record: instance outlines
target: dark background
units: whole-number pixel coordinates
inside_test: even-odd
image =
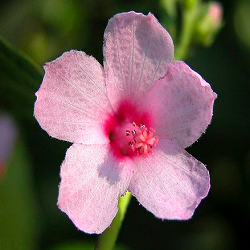
[[[161,221],[148,212],[133,198],[130,205],[122,228],[119,235],[118,242],[129,249],[144,250],[152,249],[219,250],[244,249],[248,244],[250,217],[250,145],[250,111],[250,81],[250,5],[249,1],[226,0],[220,1],[224,10],[224,24],[213,45],[208,48],[197,46],[191,48],[187,62],[193,69],[202,75],[218,95],[215,105],[212,124],[200,140],[187,150],[198,159],[207,165],[211,175],[211,189],[207,198],[201,202],[192,219],[188,221]],[[102,62],[102,55],[103,33],[109,18],[117,13],[132,10],[145,13],[152,12],[162,24],[166,14],[159,1],[140,0],[130,1],[120,1],[110,0],[102,1],[88,0],[84,1],[70,0],[13,1],[0,2],[0,34],[14,45],[22,50],[42,66],[46,62],[54,59],[64,52],[73,48],[85,51],[88,55],[92,55]],[[64,157],[65,151],[70,144],[52,139],[42,130],[32,116],[33,106],[29,106],[27,118],[17,115],[13,115],[19,128],[19,133],[26,148],[26,156],[30,163],[29,175],[31,180],[32,196],[32,205],[35,211],[32,223],[36,224],[33,229],[33,240],[30,249],[50,249],[68,242],[75,244],[95,241],[96,236],[87,235],[77,230],[68,218],[56,206],[58,190],[60,165]],[[20,215],[25,214],[28,210],[17,208]],[[8,79],[0,77],[0,84]],[[79,249],[70,247],[66,249]],[[0,231],[5,229],[0,226]],[[3,108],[3,112],[9,112]]]

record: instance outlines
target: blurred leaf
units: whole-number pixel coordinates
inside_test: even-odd
[[[163,10],[164,10],[161,15],[161,22],[166,29],[170,34],[173,40],[173,41],[175,45],[177,33],[177,21],[176,23],[177,17],[177,4],[178,0],[161,0],[161,5]]]
[[[86,241],[82,241],[80,242],[71,242],[63,243],[55,247],[50,248],[50,250],[93,250],[95,247],[95,243],[93,242]],[[126,247],[121,246],[117,245],[119,246],[115,246],[114,250],[130,250]]]
[[[34,189],[32,185],[31,172],[31,168],[25,148],[21,141],[19,139],[15,147],[4,175],[0,181],[0,245],[2,250],[29,250],[36,249],[36,238],[38,230],[38,207],[35,198]]]
[[[194,229],[189,231],[182,235],[181,240],[175,244],[177,244],[179,250],[201,250],[199,249],[206,250],[228,250],[235,249],[235,239],[232,226],[230,223],[219,216],[214,215],[209,217],[204,217],[201,221],[196,220]]]
[[[78,21],[80,14],[79,9],[78,9],[75,1],[71,0],[43,0],[41,3],[42,18],[45,20],[43,21],[50,24],[55,27],[55,31],[59,30],[64,33],[67,34],[71,31]]]
[[[250,10],[250,2],[245,0],[246,1],[240,1],[237,3],[237,7],[235,9],[234,21],[235,29],[237,35],[242,44],[243,44],[250,54],[250,31],[249,27],[250,21],[250,14],[249,16]]]
[[[241,197],[242,190],[242,186],[241,184],[242,182],[240,172],[240,165],[235,162],[234,162],[233,158],[227,157],[221,157],[217,159],[213,162],[214,167],[211,173],[213,189],[211,191],[212,194],[217,201],[218,202],[223,204],[227,203],[230,204],[234,204],[238,202]]]
[[[162,0],[161,2],[163,7],[166,11],[169,16],[173,19],[175,19],[177,14],[177,1],[179,0]]]
[[[208,3],[203,3],[199,5],[197,22],[196,22],[194,30],[193,40],[195,44],[200,44],[204,46],[211,46],[214,42],[217,36],[217,35],[221,30],[224,25],[222,20],[223,16],[223,9],[220,3],[214,2],[210,2]]]
[[[68,243],[63,243],[54,247],[50,248],[50,250],[93,250],[95,246],[96,245],[92,242],[66,242]]]
[[[29,117],[32,117],[33,105],[35,98],[34,94],[38,87],[42,79],[43,75],[43,70],[37,65],[26,55],[21,51],[15,48],[3,38],[0,35],[0,73],[1,77],[0,84],[0,90],[1,108],[9,112],[15,116],[19,114],[20,110]]]
[[[50,40],[46,33],[42,30],[38,30],[35,32],[29,32],[29,33],[25,38],[25,48],[24,46],[25,51],[39,62],[44,63],[52,54],[53,56],[53,52],[57,46],[57,45],[54,41],[50,41]]]

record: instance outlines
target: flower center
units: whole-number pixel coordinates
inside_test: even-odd
[[[154,148],[158,142],[158,137],[154,135],[155,131],[150,125],[152,124],[150,116],[147,112],[138,112],[135,106],[132,105],[127,102],[123,102],[119,107],[115,115],[110,116],[106,122],[104,127],[105,133],[108,137],[110,141],[111,150],[117,157],[121,157],[128,156],[128,157],[141,156],[147,157],[147,156],[152,154]]]
[[[155,131],[151,128],[148,128],[144,125],[138,125],[134,122],[130,123],[122,124],[117,124],[114,130],[110,131],[109,137],[111,146],[113,150],[116,154],[126,156],[136,156],[141,155],[145,157],[152,154],[153,148],[157,145],[158,141],[158,137],[154,136]]]

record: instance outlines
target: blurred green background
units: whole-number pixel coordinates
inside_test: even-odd
[[[121,249],[147,250],[151,249],[202,250],[219,250],[244,249],[248,244],[250,217],[250,72],[250,0],[224,0],[220,2],[224,10],[223,27],[211,47],[191,46],[187,63],[207,80],[218,95],[215,105],[212,124],[202,138],[188,150],[193,155],[207,166],[211,174],[211,190],[208,196],[197,209],[192,219],[188,221],[161,221],[141,207],[134,198],[130,204],[118,241]],[[6,173],[0,179],[0,250],[73,250],[93,248],[96,236],[85,234],[77,230],[68,218],[56,206],[58,190],[60,165],[70,144],[52,139],[40,128],[33,116],[34,93],[42,80],[38,77],[34,85],[28,83],[31,70],[22,78],[27,82],[26,90],[17,85],[21,76],[13,76],[3,58],[0,56],[0,112],[11,114],[15,121],[19,134],[17,141],[7,165]],[[54,59],[69,49],[79,49],[97,58],[99,62],[103,61],[102,55],[103,33],[109,18],[117,13],[132,10],[145,13],[152,12],[167,29],[172,26],[161,0],[108,0],[104,1],[92,0],[10,0],[0,2],[0,35],[28,55],[41,66],[46,62]],[[21,67],[17,60],[17,67]]]

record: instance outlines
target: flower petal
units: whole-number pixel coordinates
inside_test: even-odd
[[[152,155],[146,158],[142,157],[135,158],[134,166],[134,171],[129,188],[131,192],[144,207],[150,211],[157,217],[164,219],[189,219],[193,214],[195,209],[203,198],[207,195],[210,187],[210,180],[208,171],[203,164],[195,159],[184,150],[171,141],[165,140],[161,140]]]
[[[59,191],[58,205],[60,209],[66,213],[76,226],[81,230],[87,233],[101,233],[110,225],[118,210],[118,198],[126,192],[131,177],[130,170],[129,161],[124,161],[120,164],[108,153],[109,149],[108,145],[90,145],[73,144],[68,150],[64,161],[61,167],[61,181]]]
[[[202,134],[210,123],[212,118],[213,106],[214,101],[217,95],[212,90],[209,84],[199,75],[191,69],[183,62],[172,62],[169,66],[166,75],[162,78],[158,80],[152,88],[142,100],[142,109],[150,110],[152,116],[155,123],[154,127],[157,132],[157,135],[161,138],[166,138],[177,141],[184,148],[189,146],[195,142]]]
[[[120,99],[136,100],[146,91],[150,88],[154,81],[165,74],[167,66],[173,59],[174,51],[173,41],[168,33],[159,23],[152,13],[150,13],[146,16],[140,13],[129,12],[115,15],[109,22],[105,31],[104,38],[105,38],[104,53],[105,60],[104,65],[105,72],[107,79],[106,83],[109,97],[115,108]]]
[[[53,137],[63,140],[87,144],[91,143],[100,144],[107,142],[107,138],[102,131],[102,127],[101,123],[105,120],[105,114],[112,112],[110,104],[106,94],[104,75],[102,66],[93,58],[80,51],[71,51],[65,53],[60,57],[54,61],[45,65],[45,75],[40,88],[36,94],[37,98],[34,112],[35,116],[42,128],[48,132]]]

